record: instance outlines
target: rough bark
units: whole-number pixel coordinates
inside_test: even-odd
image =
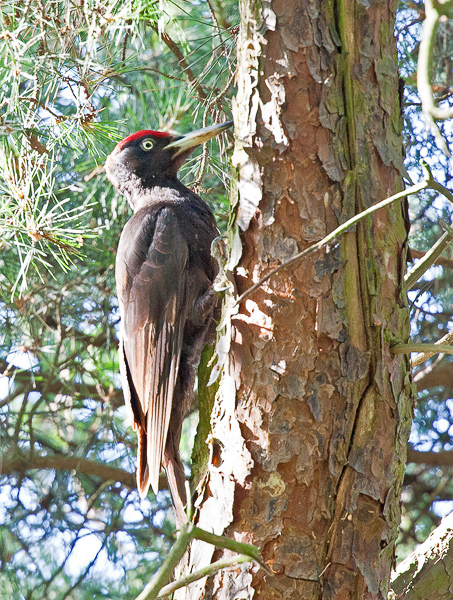
[[[411,395],[407,357],[391,355],[390,344],[408,339],[408,314],[402,280],[405,261],[406,232],[403,206],[399,204],[376,214],[343,236],[339,244],[274,276],[241,305],[233,320],[233,344],[211,417],[214,461],[208,470],[199,515],[200,526],[260,546],[263,558],[275,573],[272,578],[253,566],[242,566],[182,591],[178,598],[250,599],[322,599],[383,598],[387,593],[399,517],[399,501],[411,415]],[[237,262],[239,237],[242,242],[242,255],[234,273],[240,294],[271,269],[319,239],[354,214],[400,190],[401,148],[396,50],[393,31],[396,3],[306,0],[241,1],[241,26],[238,49],[238,91],[234,110],[237,141],[233,162],[238,172],[231,264]],[[212,550],[201,545],[191,548],[190,569],[212,558]]]

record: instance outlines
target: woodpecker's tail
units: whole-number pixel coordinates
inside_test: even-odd
[[[143,499],[147,497],[149,486],[150,488],[150,480],[147,459],[147,437],[142,425],[136,425],[135,428],[137,431],[138,440],[137,463],[136,480],[137,478],[137,486],[140,497]],[[154,493],[158,493],[156,489]]]
[[[174,509],[177,528],[179,528],[187,522],[186,507],[187,502],[185,486],[185,478],[183,465],[178,454],[170,456],[166,452],[164,459],[163,465],[165,469]]]

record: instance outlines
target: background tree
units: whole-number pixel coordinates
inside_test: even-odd
[[[438,353],[414,367],[413,378],[417,393],[403,494],[403,515],[398,556],[404,556],[427,537],[428,533],[440,522],[440,517],[452,511],[451,464],[449,458],[453,440],[451,401],[453,393],[452,356]],[[414,262],[431,249],[437,240],[443,237],[434,266],[414,285],[409,293],[411,312],[411,337],[413,341],[431,343],[440,339],[451,330],[452,310],[452,266],[451,237],[445,234],[444,225],[452,222],[452,203],[433,190],[427,190],[410,198],[411,254]],[[451,191],[452,185],[451,158],[438,146],[432,130],[422,115],[422,107],[417,87],[417,65],[426,9],[432,21],[433,4],[403,2],[399,8],[397,26],[400,73],[404,80],[404,117],[405,165],[412,180],[418,180],[421,175],[420,159],[428,163],[439,182]],[[431,93],[438,106],[444,108],[451,107],[452,83],[452,3],[445,3],[443,15],[439,13],[435,29],[425,33],[431,52],[428,76],[431,84]],[[437,125],[450,152],[453,146],[451,122],[437,120]]]
[[[45,3],[33,2],[2,3],[0,114],[1,174],[0,246],[2,318],[1,471],[0,598],[113,598],[137,595],[165,554],[174,535],[166,492],[139,503],[134,481],[134,438],[125,422],[116,363],[117,310],[112,267],[119,234],[129,211],[101,176],[87,177],[125,133],[147,127],[189,130],[208,121],[229,118],[229,99],[233,94],[235,39],[239,17],[235,2],[120,2]],[[371,139],[353,151],[365,123],[389,178],[383,189],[371,181],[372,201],[393,193],[400,146],[395,64],[391,49],[392,14],[376,3],[368,10],[324,6],[316,17],[313,6],[299,28],[290,25],[294,15],[277,5],[263,15],[269,45],[262,57],[259,35],[249,47],[245,30],[255,22],[241,4],[242,25],[239,103],[251,96],[263,119],[253,137],[264,145],[261,153],[249,150],[253,121],[246,109],[236,118],[242,147],[237,147],[234,164],[242,166],[242,196],[252,200],[235,222],[246,224],[260,198],[259,160],[270,175],[263,183],[265,204],[261,220],[248,230],[237,280],[240,291],[249,285],[243,275],[256,259],[256,278],[356,212],[360,178],[343,177]],[[318,295],[318,322],[329,317],[328,332],[335,330],[334,311],[319,311],[330,300],[324,282],[338,276],[339,265],[358,234],[352,230],[326,254],[318,254],[270,280],[262,290],[241,305],[241,322],[234,325],[254,347],[240,357],[245,373],[258,366],[252,378],[265,399],[279,377],[278,420],[258,442],[247,440],[254,462],[260,463],[259,444],[269,436],[277,455],[294,451],[289,408],[299,393],[310,401],[298,418],[313,421],[326,400],[329,383],[311,379],[302,391],[302,378],[311,370],[317,334],[311,333],[307,364],[295,373],[265,353],[260,344],[277,344],[266,337],[269,316],[277,321],[274,330],[282,340],[289,321],[309,326]],[[403,495],[402,555],[423,539],[450,507],[451,389],[450,358],[437,355],[415,368],[415,381],[422,399],[417,403]],[[406,170],[414,182],[420,180],[419,156],[428,161],[439,183],[451,188],[449,165],[423,121],[414,79],[425,6],[420,3],[401,3],[397,17],[400,72],[406,83],[404,95]],[[413,341],[434,342],[449,330],[451,315],[451,255],[447,250],[410,293]],[[438,194],[429,190],[410,198],[413,258],[420,258],[441,235],[443,221],[450,223],[451,208]],[[226,223],[224,157],[214,145],[190,164],[185,181],[206,189],[222,228]],[[451,26],[445,2],[431,46],[431,87],[439,107],[451,105]],[[278,51],[276,27],[283,25],[288,52],[277,71],[266,70],[258,84],[246,77],[247,70]],[[273,497],[266,520],[283,511],[280,479],[257,479],[260,498]],[[358,100],[374,96],[387,138],[376,138],[377,124],[366,117]],[[208,410],[203,409],[195,460],[199,482],[207,461],[199,456],[210,427]],[[221,445],[213,438],[209,449],[220,470],[211,469],[209,483],[228,469]],[[300,228],[292,196],[300,189],[311,210]],[[384,11],[378,34],[361,37],[363,23],[371,23],[380,9]],[[297,185],[286,190],[282,184],[292,173],[288,144],[297,159]],[[295,546],[287,568],[292,569],[316,542]],[[244,424],[229,431],[236,436],[239,470],[244,437],[251,435]],[[371,524],[383,524],[391,543],[396,517],[377,516]],[[353,67],[369,53],[377,79]],[[236,423],[231,397],[224,386],[223,405],[230,423]],[[317,200],[329,181],[329,221]],[[305,59],[284,63],[300,42],[306,44]],[[199,385],[203,402],[211,402],[216,386]],[[238,259],[238,236],[232,234],[230,268]],[[218,498],[216,508],[222,526],[231,518]],[[449,121],[438,122],[441,133],[451,146]],[[315,455],[301,455],[299,462],[308,473]],[[265,229],[272,233],[254,250],[255,236]],[[382,549],[384,570],[390,565],[391,544]],[[332,72],[330,91],[315,76]],[[353,93],[353,109],[342,86],[350,81]],[[262,552],[269,559],[276,550],[268,542]],[[244,570],[244,589],[250,594],[250,573]],[[302,116],[305,135],[295,142]],[[296,85],[301,68],[305,78],[300,92]],[[286,537],[294,516],[286,511]],[[353,28],[353,15],[363,17],[358,30]],[[300,295],[292,299],[289,286],[300,287]],[[244,472],[235,474],[242,481],[252,463],[246,461]],[[248,315],[250,302],[264,309]],[[330,296],[341,314],[340,295]],[[302,298],[304,311],[290,312]],[[294,115],[286,103],[298,99]],[[292,327],[285,342],[288,348],[295,332]],[[359,226],[366,240],[369,222]],[[376,53],[376,43],[386,50],[380,58]],[[320,555],[303,565],[310,570]],[[274,157],[280,170],[271,176]],[[275,445],[280,436],[285,442],[280,451]],[[351,521],[340,519],[338,532]],[[259,304],[269,295],[274,305]],[[249,323],[257,318],[260,333]],[[350,133],[351,123],[356,123],[356,137]],[[224,500],[232,501],[233,485]],[[229,578],[220,581],[227,591]]]

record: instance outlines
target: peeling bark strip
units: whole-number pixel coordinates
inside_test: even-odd
[[[400,512],[399,501],[411,415],[411,404],[407,357],[390,355],[389,344],[408,339],[408,313],[402,287],[406,233],[402,207],[398,204],[373,215],[341,238],[339,245],[276,275],[242,305],[232,321],[234,337],[230,357],[211,419],[216,459],[208,472],[199,515],[200,526],[261,547],[262,556],[276,574],[272,578],[245,564],[231,573],[223,573],[180,594],[177,598],[251,599],[376,599],[386,597]],[[241,232],[243,247],[236,274],[239,295],[278,264],[317,241],[354,214],[400,190],[401,130],[395,43],[393,35],[396,2],[296,0],[240,0],[241,24],[238,47],[238,92],[234,108],[237,142],[233,160],[237,173],[236,224]],[[192,549],[190,561],[197,568],[213,557],[200,546]]]

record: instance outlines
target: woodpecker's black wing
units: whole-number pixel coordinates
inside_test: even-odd
[[[138,459],[137,480],[140,496],[145,498],[150,484],[156,493],[158,489],[158,481],[166,442],[175,384],[177,378],[183,338],[183,332],[188,310],[188,275],[186,267],[189,251],[176,216],[170,207],[161,207],[157,210],[146,207],[139,210],[126,224],[119,243],[116,265],[116,277],[122,327],[120,342],[120,363],[124,395],[134,415],[134,426],[138,434]]]

